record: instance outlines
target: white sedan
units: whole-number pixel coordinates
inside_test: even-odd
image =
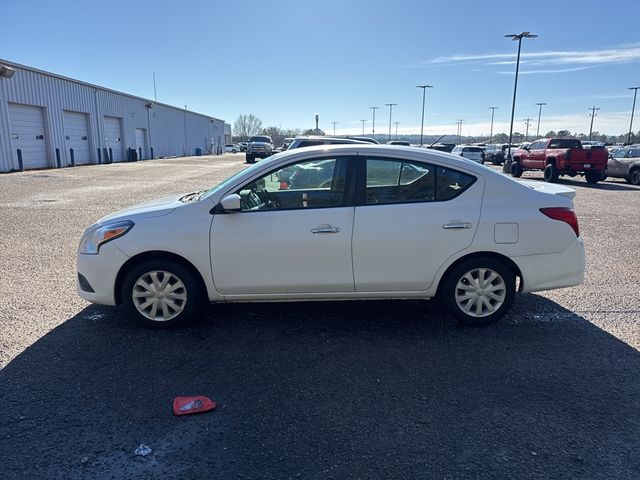
[[[441,152],[410,147],[357,144],[313,147],[283,152],[242,171],[210,189],[135,206],[104,217],[84,232],[77,255],[78,295],[91,302],[108,305],[124,304],[131,315],[149,326],[173,326],[192,319],[207,302],[249,302],[344,299],[430,299],[439,294],[451,314],[464,324],[479,325],[495,321],[509,310],[517,291],[528,292],[572,286],[583,282],[585,265],[584,249],[571,199],[576,192],[566,187],[533,182],[526,185],[482,165]]]
[[[240,151],[240,147],[238,145],[234,144],[226,144],[225,147],[225,153],[234,153],[234,154]]]

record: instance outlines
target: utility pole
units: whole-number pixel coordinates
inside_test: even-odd
[[[372,107],[368,107],[373,111],[372,131],[372,138],[375,139],[375,120],[376,110],[380,108],[381,107],[375,106],[370,106]]]
[[[154,94],[154,101],[158,102],[157,101],[157,96],[156,83],[155,72],[153,72],[153,76]]]
[[[636,86],[637,87],[629,87],[630,90],[634,90],[634,96],[632,109],[630,125],[629,130],[627,143],[631,143],[632,128],[634,115],[636,100],[637,92],[640,87]]]
[[[536,138],[537,140],[539,137],[540,126],[541,114],[542,106],[547,105],[547,103],[541,102],[535,104],[539,106],[539,112],[537,125]]]
[[[435,86],[426,84],[424,85],[419,85],[415,87],[417,88],[421,88],[423,89],[422,110],[421,131],[420,138],[420,145],[422,148],[423,144],[423,133],[424,121],[425,105],[426,89],[428,88],[432,88]]]
[[[526,127],[525,142],[528,142],[528,133],[530,124],[532,119],[529,117],[528,117],[524,120]]]
[[[518,40],[518,45],[516,65],[515,76],[514,89],[512,105],[509,140],[509,146],[507,158],[503,165],[503,173],[510,173],[512,162],[511,148],[513,132],[513,126],[514,120],[518,78],[522,38],[535,38],[538,36],[525,31],[518,34],[511,34],[505,35],[506,38],[510,38],[514,41]]]
[[[491,107],[487,107],[492,110],[491,116],[491,120],[490,135],[489,144],[493,143],[492,142],[493,127],[494,121],[494,111],[500,107],[494,106],[489,106]]]
[[[398,140],[398,126],[400,122],[396,122],[398,121],[394,122],[395,126],[395,140]]]
[[[336,124],[340,122],[333,121],[331,122],[333,125],[333,136],[337,135],[336,134],[335,127],[336,129]]]
[[[365,122],[368,120],[364,119],[361,119],[360,122],[362,122],[362,134],[364,137],[365,133]]]
[[[393,103],[388,103],[384,105],[387,106],[389,106],[389,128],[388,139],[390,142],[391,138],[391,132],[392,114],[392,110],[393,106],[397,106],[397,104]]]
[[[589,141],[593,140],[592,139],[592,135],[594,118],[597,114],[596,112],[601,109],[600,108],[595,106],[589,107],[590,111],[591,110],[590,116],[591,118],[589,136]]]

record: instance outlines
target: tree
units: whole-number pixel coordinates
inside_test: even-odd
[[[233,128],[234,137],[238,139],[237,141],[247,141],[249,137],[256,135],[261,133],[263,128],[261,120],[252,114],[247,115],[245,114],[240,114],[236,121]]]
[[[571,132],[567,130],[559,130],[557,133],[557,137],[561,137],[559,138],[565,137],[569,137],[571,136]]]

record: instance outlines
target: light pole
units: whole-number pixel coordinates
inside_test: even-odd
[[[364,137],[365,133],[365,122],[368,120],[364,119],[360,119],[360,122],[362,122],[362,134]]]
[[[334,121],[331,122],[333,126],[333,134],[335,137],[336,131],[335,133],[336,124],[340,122]]]
[[[600,110],[600,108],[595,106],[589,107],[590,111],[591,110],[590,116],[591,118],[589,136],[589,141],[593,140],[592,139],[593,124],[594,118],[597,114],[596,111]]]
[[[537,140],[539,137],[540,126],[541,116],[541,111],[543,106],[548,104],[544,102],[540,102],[535,104],[539,106],[539,112],[537,125],[536,138]]]
[[[372,138],[375,139],[375,120],[376,110],[380,108],[381,107],[375,106],[370,106],[372,107],[368,107],[373,111],[372,131]]]
[[[529,117],[528,117],[522,121],[524,121],[525,122],[526,128],[525,138],[525,142],[528,142],[528,133],[530,125],[532,119]]]
[[[425,105],[426,89],[428,88],[432,88],[435,86],[426,84],[424,85],[419,85],[415,87],[418,88],[423,88],[422,109],[421,131],[420,138],[420,145],[422,148],[423,144],[423,133],[424,119]]]
[[[393,106],[397,106],[397,104],[393,103],[388,103],[384,105],[389,107],[389,128],[388,139],[390,142],[391,138],[391,132],[392,114],[392,110]]]
[[[491,116],[491,120],[490,135],[489,144],[493,143],[492,142],[492,138],[494,119],[494,115],[495,109],[496,109],[500,108],[496,106],[490,106],[492,107],[487,107],[492,110]]]
[[[634,96],[632,109],[630,125],[629,130],[627,143],[631,143],[632,128],[634,115],[636,100],[637,92],[640,87],[636,86],[637,87],[629,87],[630,90],[634,90]]]
[[[511,148],[515,110],[517,87],[522,39],[525,38],[536,38],[537,35],[526,32],[522,32],[519,34],[511,34],[505,35],[505,38],[510,38],[514,41],[518,40],[518,45],[516,65],[515,76],[514,89],[512,107],[510,126],[509,143],[509,147],[507,159],[503,165],[503,173],[509,173],[511,169],[512,159],[511,152]]]
[[[457,121],[458,128],[457,135],[457,144],[460,144],[461,141],[462,125],[464,121],[464,120],[461,119]]]
[[[398,121],[394,122],[395,126],[395,140],[398,140],[398,126],[400,122],[396,122]]]

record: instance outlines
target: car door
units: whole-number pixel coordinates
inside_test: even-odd
[[[241,211],[234,213],[215,213],[210,234],[210,245],[213,279],[217,290],[224,295],[255,295],[340,292],[353,292],[354,288],[351,249],[351,241],[354,211],[353,202],[347,195],[347,175],[349,158],[332,156],[296,162],[268,173],[234,191],[241,197]]]
[[[353,261],[356,292],[372,292],[423,291],[429,288],[442,264],[455,253],[470,246],[479,222],[484,182],[482,178],[452,168],[396,158],[363,157],[359,164],[359,169],[353,236]]]

